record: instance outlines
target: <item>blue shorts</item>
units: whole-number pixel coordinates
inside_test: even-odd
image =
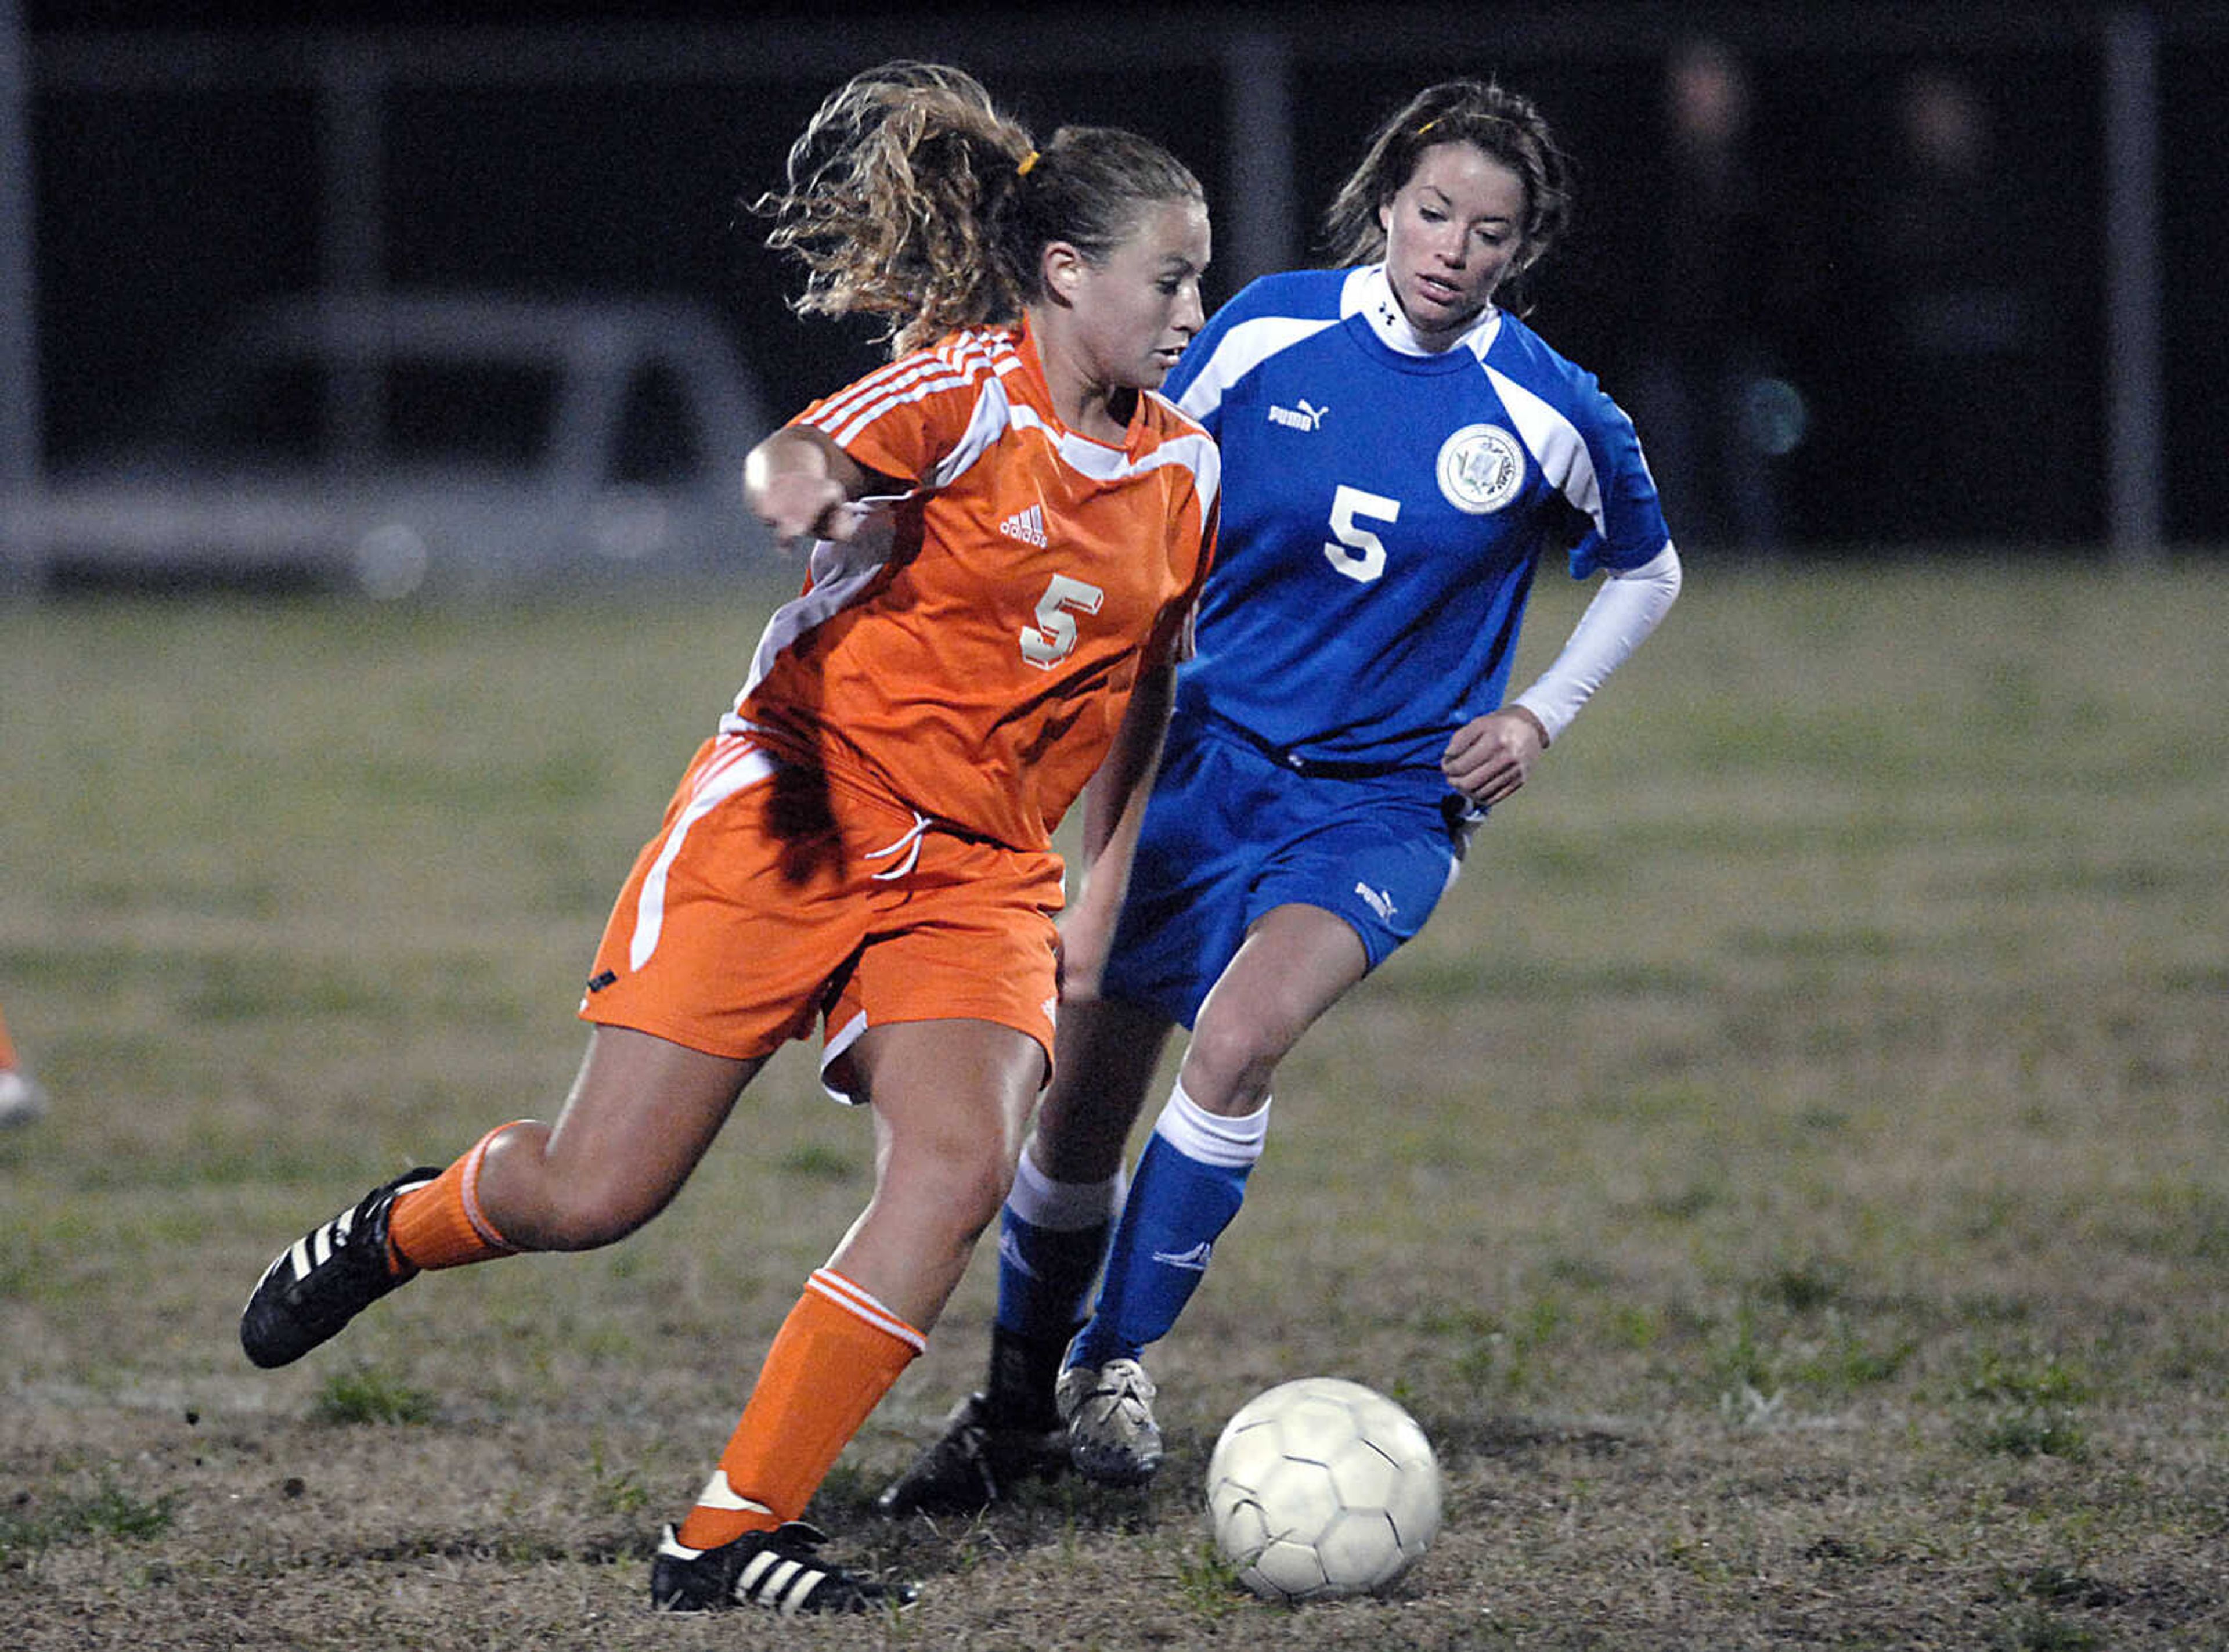
[[[1296,903],[1320,908],[1346,921],[1359,936],[1373,969],[1420,930],[1457,871],[1466,837],[1444,805],[1455,794],[1420,785],[1414,773],[1365,779],[1303,777],[1196,717],[1179,713],[1170,726],[1102,983],[1102,993],[1149,1008],[1190,1029],[1207,993],[1237,953],[1252,923],[1275,906]]]

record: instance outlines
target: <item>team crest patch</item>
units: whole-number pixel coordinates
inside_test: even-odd
[[[1526,471],[1524,450],[1512,433],[1494,425],[1475,424],[1461,428],[1449,436],[1439,452],[1436,466],[1437,480],[1444,496],[1453,506],[1468,514],[1487,514],[1500,510],[1515,498],[1524,485]]]

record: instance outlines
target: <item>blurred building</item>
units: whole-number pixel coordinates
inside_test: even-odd
[[[2218,10],[1691,8],[1604,5],[1470,9],[1455,20],[1404,7],[1197,7],[1125,14],[1061,6],[852,16],[840,32],[802,8],[735,9],[589,7],[462,9],[419,26],[408,7],[319,8],[320,27],[196,27],[213,9],[51,5],[28,12],[22,103],[33,164],[36,366],[42,452],[50,462],[86,452],[141,415],[183,344],[258,299],[302,291],[462,288],[551,296],[676,294],[713,305],[779,415],[873,359],[864,337],[785,313],[786,273],[758,244],[747,202],[778,177],[787,141],[830,85],[888,56],[942,57],[970,67],[1031,122],[1111,121],[1157,136],[1195,164],[1217,209],[1218,289],[1314,254],[1313,226],[1371,125],[1420,84],[1453,74],[1495,74],[1537,98],[1578,163],[1578,223],[1537,283],[1532,320],[1637,413],[1675,524],[1699,544],[1836,550],[1890,543],[2097,544],[2111,499],[2153,500],[2173,541],[2229,543],[2229,505],[2194,457],[2229,448],[2216,371],[2229,351],[2206,294],[2229,238],[2229,209],[2204,157],[2229,107],[2229,18]],[[2110,485],[2150,465],[2152,492]]]

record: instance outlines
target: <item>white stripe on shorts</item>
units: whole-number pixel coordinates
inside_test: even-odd
[[[665,843],[646,876],[637,902],[636,920],[630,940],[630,968],[639,972],[653,955],[661,934],[667,875],[691,826],[721,803],[773,775],[777,764],[749,740],[737,736],[733,753],[716,755],[699,777],[689,803],[670,830]]]

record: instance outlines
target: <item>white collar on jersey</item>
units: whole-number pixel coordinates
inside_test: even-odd
[[[1342,313],[1361,313],[1387,347],[1412,357],[1436,357],[1459,347],[1467,347],[1481,359],[1499,325],[1500,312],[1490,302],[1472,326],[1446,344],[1436,347],[1421,340],[1397,300],[1382,262],[1355,271],[1342,290]]]

